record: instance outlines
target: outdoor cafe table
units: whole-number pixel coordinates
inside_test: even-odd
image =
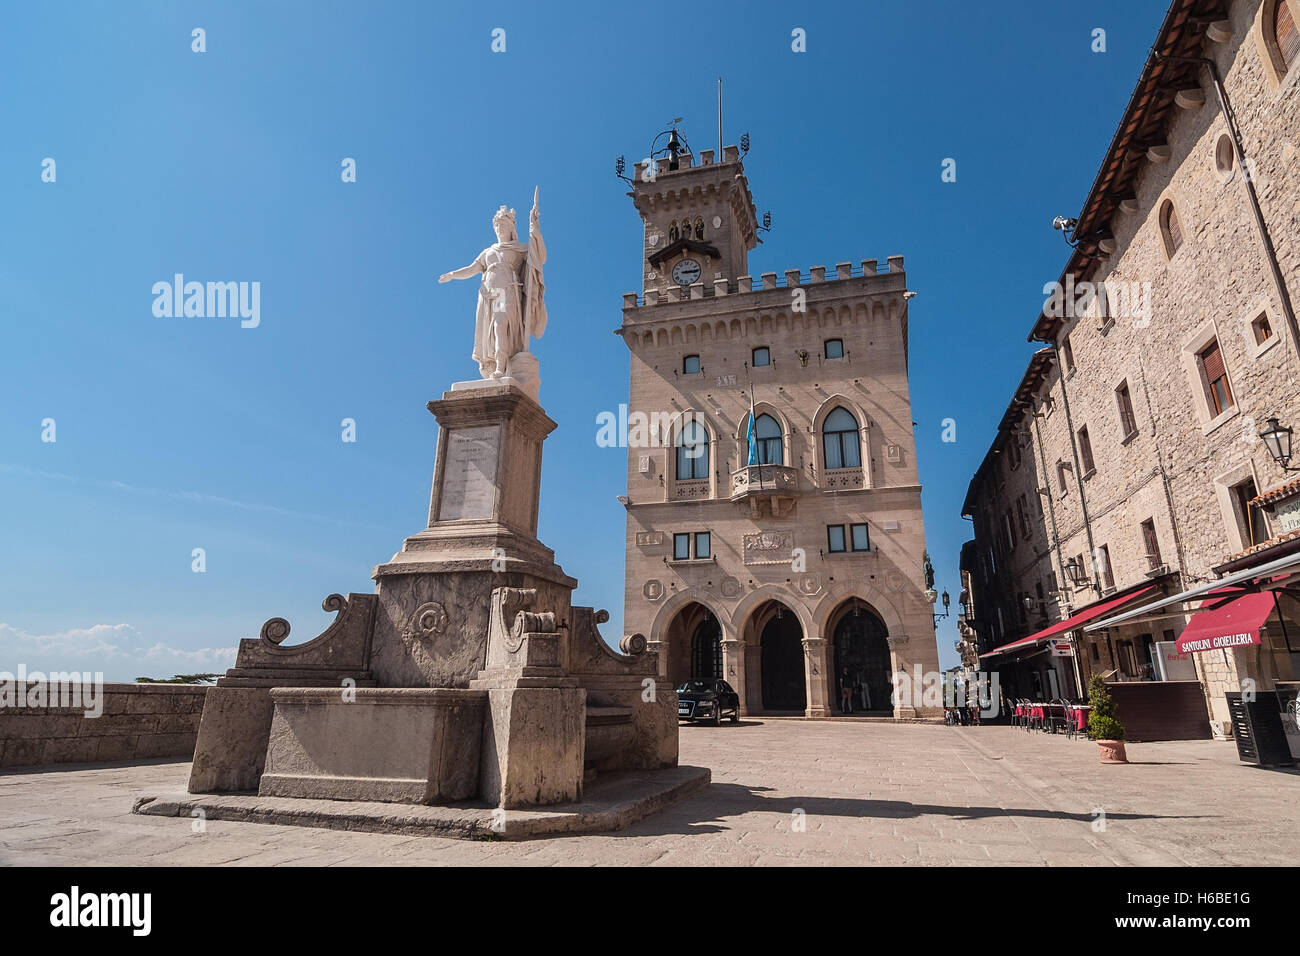
[[[1076,724],[1076,729],[1080,731],[1086,730],[1086,725],[1091,707],[1087,705],[1080,705],[1073,708],[1073,713]]]

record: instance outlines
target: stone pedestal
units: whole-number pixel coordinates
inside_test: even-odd
[[[562,665],[562,642],[554,612],[529,610],[539,604],[536,590],[501,587],[492,591],[486,667],[471,684],[472,689],[488,692],[488,715],[483,731],[481,795],[506,809],[579,800],[582,793],[587,693]]]
[[[273,711],[269,688],[217,686],[210,688],[205,698],[188,788],[190,793],[256,791],[263,771]]]
[[[277,688],[270,692],[274,705],[265,768],[258,791],[260,796],[412,803],[442,803],[468,799],[479,792],[480,753],[486,694],[465,689],[365,689],[345,691],[313,688]]]
[[[370,667],[381,686],[414,687],[465,687],[487,664],[486,638],[492,589],[503,586],[536,590],[539,606],[566,618],[576,583],[555,562],[553,552],[536,539],[542,444],[555,425],[538,404],[510,379],[458,383],[439,400],[427,405],[440,424],[428,528],[407,539],[400,553],[373,571],[379,601]]]

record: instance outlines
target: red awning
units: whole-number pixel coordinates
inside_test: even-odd
[[[1052,625],[1029,636],[998,647],[979,656],[984,658],[1030,648],[1044,643],[1057,635],[1073,630],[1100,616],[1153,590],[1157,585],[1148,585],[1122,595],[1089,606],[1069,618]]]
[[[1178,653],[1195,653],[1208,650],[1261,644],[1260,628],[1275,608],[1273,593],[1268,591],[1245,594],[1217,607],[1224,597],[1220,592],[1211,592],[1211,599],[1203,602],[1177,640]]]

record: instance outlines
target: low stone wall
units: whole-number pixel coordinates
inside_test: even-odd
[[[79,762],[114,761],[161,757],[192,757],[208,686],[171,684],[105,684],[102,688],[102,713],[97,717],[86,717],[85,707],[0,707],[0,768]]]

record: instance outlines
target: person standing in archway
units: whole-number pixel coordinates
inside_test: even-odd
[[[839,680],[839,684],[841,703],[841,709],[843,713],[850,714],[853,712],[852,704],[853,682],[847,667],[843,667]]]

